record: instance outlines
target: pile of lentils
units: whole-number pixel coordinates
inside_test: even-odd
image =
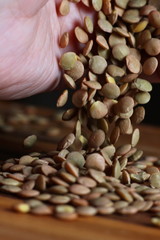
[[[59,9],[61,15],[67,15],[70,9],[69,4],[83,4],[87,7],[93,9],[97,14],[95,23],[88,15],[84,19],[84,27],[76,26],[74,30],[77,45],[83,46],[81,53],[65,52],[61,57],[59,63],[62,70],[66,88],[58,99],[57,106],[61,107],[65,105],[68,99],[68,88],[73,90],[72,99],[73,107],[65,111],[62,117],[64,121],[75,119],[75,126],[73,132],[67,135],[58,145],[57,150],[45,154],[33,153],[17,158],[8,159],[0,165],[0,190],[6,193],[11,193],[26,200],[12,207],[18,212],[42,215],[51,215],[64,220],[75,220],[78,216],[107,215],[115,213],[131,215],[140,212],[151,211],[151,222],[160,227],[160,158],[152,156],[143,156],[143,151],[136,148],[140,135],[139,130],[136,126],[144,119],[145,111],[142,105],[147,103],[150,99],[151,83],[140,77],[154,74],[158,66],[157,56],[160,52],[160,13],[155,6],[149,5],[148,0],[62,0]],[[69,45],[69,33],[65,32],[61,37],[59,45],[62,49]],[[125,134],[131,136],[127,144],[121,145],[120,137]],[[35,141],[31,136],[24,140],[26,145]]]

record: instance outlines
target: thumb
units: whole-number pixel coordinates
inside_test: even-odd
[[[4,9],[5,8],[11,8],[16,10],[17,11],[18,9],[18,15],[19,13],[21,17],[32,17],[37,14],[39,10],[45,6],[49,0],[13,0],[6,0],[4,1],[0,1],[0,11]]]

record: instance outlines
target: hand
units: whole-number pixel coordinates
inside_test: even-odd
[[[43,91],[49,91],[55,88],[59,84],[60,78],[60,71],[58,65],[58,60],[62,52],[75,49],[72,39],[70,45],[67,49],[60,49],[58,45],[59,38],[61,34],[67,31],[70,32],[76,24],[81,24],[85,15],[89,15],[89,12],[83,8],[79,9],[75,4],[71,3],[70,6],[71,7],[69,16],[64,17],[57,15],[56,7],[60,4],[61,0],[6,0],[4,1],[0,1],[0,74],[0,99],[14,99],[26,97]]]
[[[68,48],[64,49],[60,49],[58,43],[60,36],[66,31],[70,32],[73,31],[74,26],[83,22],[84,16],[89,15],[93,15],[93,12],[84,7],[84,8],[78,6],[70,2],[70,13],[68,16],[64,17],[58,15],[56,9],[62,0],[6,0],[4,1],[0,1],[0,77],[0,99],[17,99],[33,95],[41,92],[53,90],[59,83],[61,77],[58,62],[59,58],[64,51],[77,51],[77,46],[74,42],[72,37]],[[160,81],[160,72],[157,71],[150,79],[156,82]]]

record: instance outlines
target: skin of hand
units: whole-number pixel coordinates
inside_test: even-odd
[[[60,82],[61,75],[58,63],[59,59],[63,52],[77,50],[73,36],[73,28],[77,25],[81,25],[85,16],[91,14],[91,11],[83,7],[77,8],[76,4],[70,3],[70,13],[66,16],[61,16],[58,14],[58,10],[61,0],[6,0],[4,1],[0,1],[0,75],[0,99],[6,100],[22,98],[46,91],[52,91]],[[68,47],[64,49],[60,49],[58,45],[59,39],[64,32],[70,32],[70,43]]]
[[[6,100],[22,98],[46,91],[50,91],[56,88],[57,85],[60,85],[60,80],[61,76],[58,64],[59,59],[63,52],[70,51],[77,51],[77,43],[75,40],[73,30],[74,26],[83,24],[83,20],[86,15],[93,17],[93,11],[79,4],[78,6],[70,2],[70,13],[66,16],[60,16],[58,13],[58,8],[61,0],[7,0],[3,1],[0,1],[0,75],[0,99]],[[70,32],[70,43],[68,47],[64,49],[60,49],[58,44],[60,36],[65,32]],[[160,79],[160,72],[157,71],[151,78],[156,82]]]

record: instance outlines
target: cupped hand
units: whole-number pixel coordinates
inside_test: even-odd
[[[59,83],[61,76],[58,64],[59,58],[64,51],[73,50],[77,51],[77,46],[74,41],[73,33],[71,35],[69,47],[65,49],[60,49],[58,43],[60,37],[64,32],[73,32],[74,26],[82,24],[85,15],[93,15],[93,13],[90,9],[83,7],[79,4],[70,3],[70,11],[69,15],[65,17],[60,16],[57,10],[61,0],[6,0],[4,1],[0,1],[0,99],[15,99],[27,97],[41,92],[53,90]],[[160,68],[158,68],[155,74],[149,78],[152,82],[156,82],[160,81]]]
[[[60,35],[65,32],[71,32],[76,24],[82,24],[84,16],[89,14],[87,8],[79,8],[73,3],[70,4],[70,12],[68,16],[60,16],[57,10],[61,0],[6,0],[4,1],[0,1],[0,99],[16,99],[26,97],[44,91],[49,91],[55,88],[59,84],[60,78],[60,71],[58,65],[58,60],[64,49],[60,49],[58,45]],[[74,50],[75,47],[71,36],[71,43],[67,50]]]

